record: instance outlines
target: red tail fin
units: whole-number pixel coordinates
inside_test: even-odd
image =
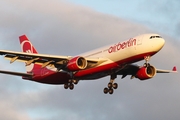
[[[19,37],[21,47],[22,51],[28,53],[32,53],[37,54],[38,53],[32,44],[26,36],[27,35],[23,35]],[[41,65],[36,64],[32,64],[27,66],[26,65],[26,70],[28,73],[31,72],[37,72],[39,69],[40,71]]]
[[[20,42],[22,51],[28,53],[36,53],[37,54],[38,53],[34,47],[26,36],[27,35],[23,35],[19,37]]]

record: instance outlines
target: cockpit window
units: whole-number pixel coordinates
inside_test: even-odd
[[[150,39],[157,38],[163,38],[160,36],[151,36]]]

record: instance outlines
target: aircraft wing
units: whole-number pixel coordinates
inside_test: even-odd
[[[172,70],[168,70],[156,69],[156,72],[159,73],[176,73],[177,72],[176,67],[175,65]]]
[[[125,67],[117,72],[119,74],[117,75],[122,75],[122,78],[126,77],[128,75],[132,75],[133,78],[134,76],[137,72],[142,66],[140,66],[132,64],[127,64],[129,65],[123,66]],[[156,73],[177,73],[176,67],[174,66],[172,70],[168,70],[156,69]]]
[[[66,65],[69,60],[73,58],[72,56],[59,56],[53,55],[41,54],[37,54],[21,52],[10,51],[4,50],[0,50],[0,55],[5,55],[5,59],[9,59],[11,64],[12,63],[15,61],[25,62],[27,66],[31,64],[32,63],[34,63],[41,64],[43,68],[44,67],[48,66],[53,67],[56,65]],[[103,59],[90,58],[86,58],[87,62],[88,62],[90,67],[92,67],[102,63],[102,62],[107,61]]]

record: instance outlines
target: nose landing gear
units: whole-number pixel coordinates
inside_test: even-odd
[[[147,62],[150,60],[150,56],[144,56],[145,64],[144,62],[144,67],[147,67],[151,65]]]

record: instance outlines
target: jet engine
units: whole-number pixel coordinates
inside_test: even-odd
[[[68,70],[72,71],[76,71],[84,69],[87,67],[87,60],[85,58],[78,56],[76,57],[75,57],[69,60],[68,64],[67,65]]]
[[[149,79],[155,76],[156,74],[156,68],[154,66],[148,65],[150,66],[144,67],[144,66],[140,68],[137,72],[135,76],[137,77],[135,78],[140,78],[138,79],[143,80]]]

